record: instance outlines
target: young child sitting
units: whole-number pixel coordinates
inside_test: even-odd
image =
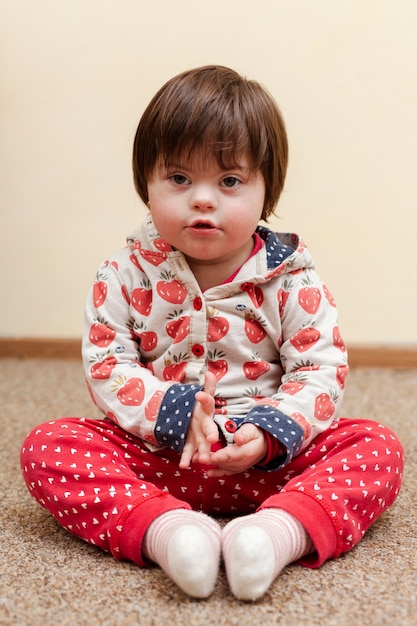
[[[70,532],[122,559],[129,559],[141,566],[157,563],[186,594],[202,599],[213,593],[222,557],[232,593],[241,600],[260,598],[285,566],[295,561],[312,568],[351,549],[398,495],[402,479],[403,453],[399,440],[387,427],[369,420],[338,417],[348,370],[346,347],[340,333],[335,302],[315,271],[312,257],[299,235],[275,233],[263,224],[274,211],[284,184],[289,153],[284,122],[273,98],[262,86],[225,67],[207,66],[184,72],[167,82],[150,102],[139,123],[134,143],[133,167],[136,189],[150,212],[141,227],[128,238],[127,246],[109,257],[99,269],[87,301],[82,353],[90,396],[105,416],[103,420],[71,417],[46,422],[33,430],[22,445],[22,472],[32,495]],[[233,517],[222,529],[215,516]]]

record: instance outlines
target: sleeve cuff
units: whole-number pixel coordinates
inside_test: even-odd
[[[266,432],[267,436],[268,449],[267,454],[262,463],[258,468],[268,471],[274,471],[287,465],[300,450],[304,439],[304,432],[300,425],[285,414],[281,412],[275,407],[263,405],[256,405],[248,414],[243,423],[252,423]],[[270,439],[274,439],[281,445],[279,446],[271,442]],[[284,447],[284,452],[280,453]]]
[[[181,452],[184,446],[186,436],[194,408],[196,393],[204,387],[191,384],[173,384],[167,391],[164,396],[161,403],[154,433],[158,444],[166,448]]]
[[[275,437],[268,433],[269,432],[264,431],[265,439],[267,446],[267,451],[264,457],[255,467],[262,468],[267,467],[274,461],[279,458],[285,458],[285,452],[281,443]]]

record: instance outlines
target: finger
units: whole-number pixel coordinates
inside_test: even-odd
[[[197,443],[197,452],[199,457],[201,458],[202,456],[207,457],[210,453],[210,449],[211,447],[209,442],[207,442],[206,438],[202,437]]]
[[[241,428],[236,431],[234,435],[234,442],[239,446],[243,445],[255,439],[259,436],[260,432],[258,428],[253,424],[244,424]]]
[[[211,419],[205,421],[203,425],[203,430],[206,440],[209,444],[213,444],[218,442],[219,438],[219,431],[216,423]]]
[[[227,465],[231,463],[234,463],[242,457],[240,451],[232,445],[230,446],[226,446],[216,451],[211,453],[210,462],[216,465]]]
[[[212,372],[208,371],[205,372],[204,381],[204,391],[212,396],[214,396],[214,395],[216,388],[217,380],[215,376]]]
[[[209,394],[204,391],[200,391],[196,393],[195,399],[199,402],[204,413],[208,415],[212,416],[214,412],[214,398]]]
[[[198,452],[198,455],[195,462],[205,465],[209,464],[210,458],[210,452],[205,450],[200,452]]]
[[[186,469],[190,468],[191,461],[194,453],[193,452],[192,446],[186,444],[183,449],[183,451],[180,458],[179,467],[182,469]]]

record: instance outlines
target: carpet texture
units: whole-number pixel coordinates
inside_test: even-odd
[[[203,601],[188,599],[158,568],[140,569],[132,563],[116,561],[110,556],[68,534],[30,497],[21,477],[19,466],[19,447],[27,432],[38,423],[65,415],[100,416],[92,405],[84,383],[81,365],[78,361],[38,360],[6,360],[0,360],[1,427],[0,436],[0,624],[24,626],[131,626],[187,625],[194,626],[251,626],[255,624],[289,626],[384,626],[409,626],[417,624],[417,534],[416,530],[417,450],[417,371],[368,370],[358,369],[351,372],[344,403],[343,415],[376,419],[392,428],[400,437],[406,450],[406,473],[402,491],[395,505],[373,526],[359,545],[349,553],[313,571],[293,564],[285,570],[262,599],[254,603],[239,602],[230,593],[222,570],[213,597]]]

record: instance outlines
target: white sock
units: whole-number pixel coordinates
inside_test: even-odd
[[[157,563],[165,572],[184,592],[193,597],[200,598],[206,598],[213,592],[218,573],[221,547],[221,530],[216,521],[204,514],[185,509],[176,509],[163,514],[154,520],[148,529],[144,539],[143,553],[151,560]]]
[[[242,600],[256,600],[262,596],[285,566],[307,554],[311,553],[314,549],[311,539],[299,521],[288,513],[280,509],[263,509],[257,513],[236,519],[225,526],[222,536],[223,555],[230,589],[235,596]]]

